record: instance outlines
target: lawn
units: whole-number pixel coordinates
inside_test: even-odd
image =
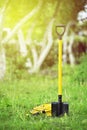
[[[64,69],[63,76],[63,101],[68,102],[69,104],[69,114],[59,118],[57,117],[47,117],[47,116],[43,114],[36,116],[31,115],[30,111],[35,107],[44,103],[50,103],[54,101],[57,101],[57,80],[58,80],[57,76],[53,76],[52,74],[46,75],[41,75],[40,73],[36,75],[29,76],[25,76],[25,78],[17,79],[19,78],[10,79],[12,78],[6,77],[4,80],[0,81],[0,130],[87,130],[87,82],[79,82],[79,80],[76,80],[77,76],[77,74],[75,78],[74,76],[76,73],[78,67],[74,67],[73,69],[69,66],[67,66],[62,69]]]

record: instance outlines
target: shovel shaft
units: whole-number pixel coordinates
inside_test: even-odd
[[[52,116],[55,116],[60,117],[60,116],[65,114],[66,112],[68,115],[69,107],[68,103],[62,102],[62,37],[65,31],[65,26],[63,25],[59,25],[57,26],[56,27],[56,31],[59,39],[58,44],[58,102],[52,102],[51,106],[51,110]],[[58,28],[63,28],[64,29],[62,33],[60,33],[58,32]]]
[[[59,53],[58,59],[59,63],[58,61],[58,95],[61,95],[62,97],[62,39],[59,39],[59,40],[58,44],[59,42],[58,50],[58,55]]]

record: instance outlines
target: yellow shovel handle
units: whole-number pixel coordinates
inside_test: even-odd
[[[59,63],[58,64],[58,95],[62,95],[62,40],[59,40],[58,43],[59,44],[58,49],[58,55],[59,53],[58,59]]]
[[[66,27],[65,29],[65,25],[57,25],[56,28],[56,32],[58,36],[59,39],[58,44],[59,44],[58,49],[58,62],[59,60],[58,65],[58,95],[61,96],[62,96],[62,36],[64,35]],[[59,29],[62,29],[60,33],[59,30]]]

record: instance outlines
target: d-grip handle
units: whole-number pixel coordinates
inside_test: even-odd
[[[64,35],[66,27],[64,26],[66,25],[57,25],[56,28],[56,32],[60,40],[61,39],[62,39],[63,34]],[[62,30],[62,32],[60,32],[62,33],[58,32],[58,28],[61,28]]]

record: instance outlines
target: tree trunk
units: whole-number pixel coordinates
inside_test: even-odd
[[[33,68],[31,70],[29,70],[30,73],[34,73],[37,72],[40,68],[47,55],[48,55],[49,51],[51,48],[52,47],[52,43],[53,43],[53,37],[52,37],[52,27],[53,27],[53,23],[54,23],[54,18],[50,22],[46,30],[46,33],[47,35],[44,35],[46,39],[46,42],[47,42],[46,46],[44,48],[41,53],[38,59],[38,60],[36,60],[36,63],[35,63],[36,65],[33,66]],[[43,42],[42,44],[44,44]],[[44,38],[43,39],[44,39]],[[44,41],[44,40],[43,40]]]
[[[75,65],[75,58],[72,51],[72,47],[74,43],[74,36],[75,38],[74,34],[71,34],[69,43],[68,48],[69,59],[71,66]]]
[[[66,29],[63,39],[63,63],[67,63],[67,57],[68,59],[67,54],[69,55],[69,60],[71,65],[74,65],[75,64],[75,60],[72,50],[73,42],[74,44],[75,35],[72,31],[70,34],[69,30],[70,32],[70,28],[73,24],[77,24],[73,21],[71,23],[70,21],[66,27]]]
[[[20,47],[20,52],[22,56],[26,56],[27,54],[27,48],[25,43],[24,36],[22,30],[19,30],[17,34],[18,34],[18,39]]]

